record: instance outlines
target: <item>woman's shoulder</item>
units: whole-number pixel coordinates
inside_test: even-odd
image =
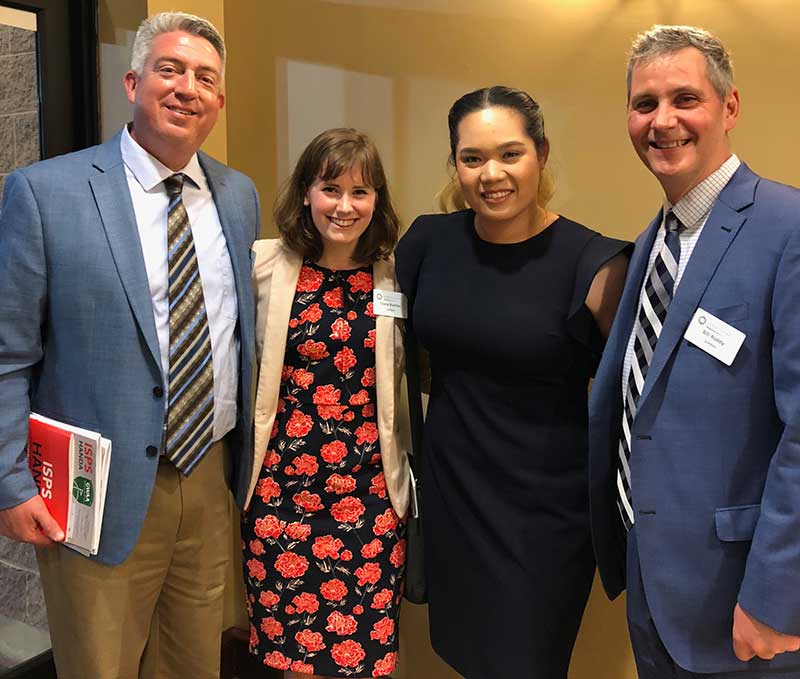
[[[572,244],[577,251],[606,253],[611,252],[625,252],[632,248],[632,243],[605,235],[597,230],[562,215],[556,221],[559,233],[563,239]]]
[[[298,262],[302,262],[302,257],[285,246],[285,245],[279,238],[273,239],[259,239],[254,242],[251,247],[253,268],[254,272],[257,270],[263,273],[272,269],[277,263],[285,261]]]

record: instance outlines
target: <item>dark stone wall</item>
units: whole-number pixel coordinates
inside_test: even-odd
[[[6,175],[15,169],[35,162],[40,156],[37,73],[36,61],[35,32],[0,24],[0,193],[1,195]]]

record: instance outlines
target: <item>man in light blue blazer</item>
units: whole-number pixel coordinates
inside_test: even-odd
[[[254,319],[249,252],[259,228],[258,200],[252,181],[199,151],[223,105],[224,44],[218,31],[207,20],[180,13],[155,15],[140,26],[124,86],[134,109],[133,122],[105,144],[23,168],[7,178],[0,221],[0,534],[37,545],[58,677],[218,677],[225,571],[231,545],[230,492],[243,504],[252,469],[251,380],[254,344]],[[99,554],[91,559],[53,543],[65,539],[38,494],[25,459],[29,411],[102,433],[113,447]],[[176,336],[187,327],[200,328],[198,345],[180,347]],[[200,368],[179,388],[178,358]],[[192,404],[179,398],[192,387],[205,399]],[[185,434],[192,447],[178,457],[178,439]],[[191,309],[190,320],[175,320],[180,309]],[[191,253],[177,264],[174,252]]]
[[[628,70],[628,130],[636,152],[666,192],[662,209],[637,241],[624,292],[592,390],[590,402],[590,484],[593,540],[604,587],[612,598],[627,588],[628,622],[640,679],[800,677],[800,442],[800,191],[757,176],[730,151],[728,136],[739,116],[739,101],[728,54],[720,41],[704,30],[680,26],[658,26],[635,39]]]

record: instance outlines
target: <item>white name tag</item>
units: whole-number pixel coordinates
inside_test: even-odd
[[[405,295],[401,292],[387,290],[373,289],[373,312],[377,315],[389,316],[397,318],[407,318],[407,301]]]
[[[731,366],[746,336],[742,332],[699,307],[693,317],[684,335],[685,339],[725,364]]]

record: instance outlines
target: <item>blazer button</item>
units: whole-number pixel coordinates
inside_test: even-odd
[[[154,397],[159,398],[163,397],[164,393],[164,389],[160,386],[155,386],[152,391]]]
[[[155,446],[151,445],[146,448],[146,453],[148,457],[153,457],[157,455],[158,453],[158,448]]]

